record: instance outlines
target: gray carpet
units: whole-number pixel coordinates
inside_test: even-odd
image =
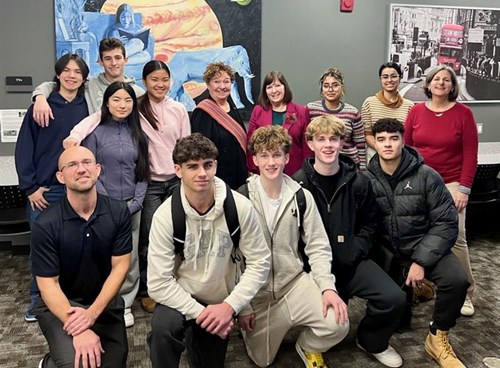
[[[489,356],[500,357],[500,288],[499,284],[500,252],[500,231],[493,228],[485,232],[474,234],[469,233],[469,243],[472,264],[477,283],[476,314],[471,318],[460,318],[451,335],[451,341],[455,350],[468,368],[485,367],[482,362],[483,358]],[[13,256],[8,252],[0,252],[0,368],[21,367],[36,367],[40,359],[49,350],[36,322],[27,324],[22,317],[28,300],[28,280],[27,256]],[[391,343],[402,356],[406,367],[439,367],[425,355],[423,346],[433,305],[432,301],[415,307],[411,332],[397,333],[392,337]],[[324,355],[329,367],[383,367],[355,347],[355,329],[363,313],[364,306],[363,301],[354,299],[349,305],[351,332],[345,340]],[[137,301],[133,308],[137,324],[128,330],[129,348],[128,367],[150,367],[147,346],[145,342],[150,316],[141,309]],[[304,367],[294,349],[294,342],[298,331],[291,331],[282,345],[273,367]],[[227,358],[226,367],[255,367],[248,358],[238,333],[234,331],[231,336]],[[181,366],[188,367],[183,359]]]

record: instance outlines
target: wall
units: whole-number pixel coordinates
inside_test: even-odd
[[[294,92],[294,100],[304,104],[319,97],[318,80],[320,73],[333,64],[344,72],[347,91],[346,101],[360,108],[363,99],[379,90],[378,68],[387,58],[387,43],[389,28],[389,0],[355,0],[354,13],[339,13],[339,0],[262,0],[262,75],[273,69],[281,70],[286,76]],[[5,75],[32,75],[34,85],[52,78],[55,49],[54,43],[53,0],[3,0],[0,16],[0,108],[23,108],[30,104],[29,94],[5,94]],[[499,104],[470,104],[478,121],[484,124],[480,141],[500,141]],[[439,0],[439,5],[470,6],[470,0]],[[476,0],[473,7],[499,7],[498,0]],[[409,4],[436,5],[435,0],[399,0],[394,3]],[[0,155],[12,154],[15,144],[0,144]]]

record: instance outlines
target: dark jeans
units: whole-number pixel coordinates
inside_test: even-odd
[[[366,314],[358,325],[357,334],[358,343],[367,351],[371,353],[380,353],[387,349],[389,343],[389,339],[398,327],[401,316],[405,309],[405,294],[386,272],[379,267],[376,263],[371,260],[364,260],[359,263],[356,269],[353,277],[345,284],[337,284],[337,288],[340,296],[346,303],[354,296],[367,300]]]
[[[160,304],[157,304],[152,316],[151,325],[151,331],[148,335],[147,341],[150,349],[150,356],[153,368],[178,367],[181,354],[187,347],[188,358],[190,366],[196,368],[223,368],[228,344],[228,339],[221,339],[219,336],[208,333],[193,320],[187,321],[184,316],[176,310]]]
[[[446,331],[455,326],[456,320],[460,315],[460,310],[464,302],[469,284],[465,271],[459,261],[453,253],[449,253],[441,258],[434,267],[425,269],[425,278],[433,282],[437,288],[436,297],[432,319],[433,325],[440,330]],[[403,283],[411,261],[401,261],[395,260],[391,271],[391,275],[395,281],[400,283],[404,290],[410,295],[413,289],[403,286]],[[408,301],[407,308],[411,308],[411,296],[408,296]]]
[[[101,314],[93,325],[91,329],[99,336],[102,347],[105,352],[101,356],[101,368],[117,368],[126,367],[128,351],[128,344],[123,315],[124,311],[124,303],[122,297],[116,297]],[[44,361],[43,366],[45,368],[61,367],[66,368],[74,368],[75,351],[73,345],[73,337],[68,335],[63,329],[63,323],[53,314],[50,311],[41,300],[35,308],[35,313],[40,327],[48,343],[50,352],[50,357]],[[71,306],[82,306],[82,305],[70,301]]]
[[[177,176],[167,181],[163,182],[153,181],[148,184],[141,214],[139,241],[139,263],[140,279],[139,294],[146,295],[147,287],[147,258],[149,242],[149,234],[153,215],[158,208],[171,194],[172,189],[180,180]]]
[[[49,187],[50,190],[44,193],[43,196],[48,203],[52,205],[58,202],[65,197],[66,193],[65,190],[65,186],[61,185],[53,185]],[[34,211],[32,208],[28,199],[26,207],[27,217],[31,229],[33,224],[38,216],[43,212],[38,209],[36,207]],[[30,295],[39,295],[40,293],[39,289],[37,285],[35,276],[32,274],[30,285]],[[31,252],[30,250],[29,259],[29,263],[30,271],[32,268]]]

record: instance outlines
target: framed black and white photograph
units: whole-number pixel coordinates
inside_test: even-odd
[[[427,72],[437,65],[446,64],[453,68],[458,78],[460,86],[459,101],[471,103],[500,103],[500,8],[449,7],[451,6],[404,4],[390,4],[390,27],[388,47],[388,59],[401,65],[403,75],[400,92],[402,96],[416,102],[426,100],[423,89]]]

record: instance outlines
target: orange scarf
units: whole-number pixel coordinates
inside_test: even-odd
[[[396,109],[400,107],[403,103],[403,99],[398,92],[396,96],[398,98],[394,102],[387,99],[385,97],[382,90],[375,94],[376,97],[384,106]]]
[[[234,136],[240,145],[243,151],[246,155],[247,145],[247,136],[245,131],[241,125],[236,121],[218,105],[214,101],[210,99],[205,99],[198,103],[197,107],[208,113],[212,118],[232,135]]]

